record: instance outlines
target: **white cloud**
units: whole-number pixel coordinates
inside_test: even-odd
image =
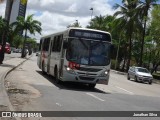
[[[86,26],[89,22],[91,18],[91,11],[90,9],[92,6],[93,10],[93,14],[92,19],[94,16],[105,15],[112,15],[114,12],[111,5],[108,3],[112,0],[28,0],[27,11],[27,15],[31,14],[35,14],[34,18],[42,23],[42,36],[49,34],[66,29],[66,27],[70,24],[74,23],[77,19],[78,21],[82,27],[86,27]],[[0,14],[4,14],[4,4],[1,4],[0,7]],[[36,34],[35,38],[36,37],[38,40],[41,36],[41,35]]]
[[[69,7],[67,10],[64,11],[69,12],[77,12],[77,4],[73,3],[75,4],[73,4],[70,6]]]

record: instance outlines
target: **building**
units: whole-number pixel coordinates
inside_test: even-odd
[[[11,12],[10,19],[10,23],[11,23],[15,22],[18,16],[24,16],[25,17],[27,5],[27,0],[13,0],[12,11]],[[10,3],[11,5],[11,0],[7,0],[6,10],[5,17],[6,18],[7,18],[9,14],[8,10],[9,12]]]

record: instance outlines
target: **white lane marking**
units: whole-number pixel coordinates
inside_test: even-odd
[[[95,98],[101,101],[106,101],[90,93],[86,93],[86,94]]]
[[[59,103],[57,103],[55,104],[61,107],[62,105]]]
[[[114,86],[117,88],[129,93],[133,95],[134,95],[134,93],[122,88],[117,86]]]

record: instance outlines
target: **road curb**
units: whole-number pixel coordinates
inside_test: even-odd
[[[32,57],[32,55],[30,56],[23,61],[18,64],[18,65],[14,67],[9,70],[5,71],[3,75],[2,73],[1,81],[2,79],[2,92],[4,96],[4,98],[7,104],[10,111],[15,111],[14,107],[12,106],[14,105],[12,105],[7,93],[5,85],[5,79],[7,75],[21,65]],[[17,120],[22,120],[20,118],[16,117],[14,118]]]

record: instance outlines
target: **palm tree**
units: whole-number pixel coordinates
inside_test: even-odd
[[[94,16],[96,17],[92,19],[89,24],[91,24],[87,26],[87,28],[91,28],[100,30],[104,30],[105,26],[104,23],[105,25],[105,16],[99,15],[101,16]]]
[[[118,8],[120,8],[120,10],[115,13],[114,16],[120,16],[120,17],[116,19],[119,19],[119,21],[117,25],[120,26],[121,26],[121,30],[125,32],[126,33],[126,37],[128,41],[129,39],[128,46],[129,44],[128,49],[128,55],[127,70],[129,69],[131,57],[132,43],[134,33],[136,29],[136,27],[141,26],[141,25],[137,17],[138,15],[136,11],[136,9],[138,5],[138,0],[123,0],[122,3],[124,5],[117,4],[113,7]]]
[[[9,30],[8,31],[9,25],[10,17],[13,4],[14,0],[7,0],[7,2],[5,14],[6,26],[7,24],[6,29],[3,33],[2,38],[3,36],[2,40],[2,44],[3,42],[2,47],[2,51],[0,53],[0,63],[1,65],[4,59],[4,54],[5,56],[4,52],[5,54],[5,48],[7,35]],[[0,3],[4,2],[6,0],[0,0]]]
[[[142,66],[143,51],[144,45],[144,41],[146,30],[147,19],[149,11],[152,5],[153,6],[157,4],[155,3],[159,0],[142,0],[144,1],[140,0],[140,8],[139,6],[140,13],[142,20],[143,26],[143,30],[142,39],[141,46],[140,61],[140,66]]]
[[[3,32],[1,31],[5,28],[6,24],[4,17],[3,19],[2,16],[0,16],[0,31]]]
[[[3,39],[4,37],[4,33],[6,34],[10,41],[11,41],[14,35],[17,34],[16,31],[13,31],[13,27],[11,25],[7,26],[7,24],[6,20],[1,17],[0,18],[0,39]],[[8,30],[8,32],[6,33],[3,31],[5,31]],[[3,41],[0,41],[0,43],[3,43]]]
[[[1,46],[0,55],[0,63],[1,65],[4,59],[5,48],[5,44],[3,40],[4,38],[4,34],[7,28],[7,25],[5,19],[4,20],[1,16],[0,19],[0,48]]]
[[[30,34],[34,34],[35,36],[35,32],[39,32],[37,33],[41,34],[41,29],[42,31],[41,27],[41,23],[39,21],[35,20],[33,20],[33,14],[28,16],[27,15],[26,21],[24,17],[20,16],[18,17],[16,22],[12,23],[13,26],[15,26],[15,30],[17,31],[21,31],[25,30],[25,38],[23,43],[22,56],[21,55],[22,58],[25,57],[24,50],[25,50],[25,46],[27,35],[28,30],[30,33]]]

